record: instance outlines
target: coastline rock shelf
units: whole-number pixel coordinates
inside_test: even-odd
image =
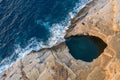
[[[69,39],[72,36],[86,36],[88,35],[93,37],[89,40],[91,40],[98,46],[100,50],[100,54],[92,60],[91,60],[87,62],[84,60],[78,60],[71,56],[70,52],[68,51],[72,52],[73,51],[69,50],[70,46],[67,47],[65,42],[62,43],[58,45],[51,48],[45,49],[35,52],[34,51],[29,54],[24,58],[15,62],[10,68],[0,74],[0,80],[120,80],[120,0],[93,0],[85,6],[71,22],[71,25],[67,31],[65,38]],[[102,41],[101,45],[98,40]],[[90,53],[93,54],[95,53]]]
[[[69,49],[69,53],[71,53],[71,54],[74,58],[78,60],[78,59],[88,62],[94,61],[92,60],[95,59],[100,56],[100,55],[104,50],[106,48],[107,44],[104,43],[101,39],[94,36],[73,36],[75,37],[70,37],[67,39],[66,40],[66,45],[67,45]]]

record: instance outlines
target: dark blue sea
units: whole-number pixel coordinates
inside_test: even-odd
[[[59,42],[65,41],[64,40],[63,36],[64,38],[65,32],[64,27],[69,26],[70,20],[71,19],[70,16],[74,17],[77,13],[82,7],[82,6],[86,4],[89,0],[0,0],[0,72],[4,70],[10,66],[10,65],[18,59],[22,58],[27,54],[33,50],[40,50],[41,48],[50,47]]]

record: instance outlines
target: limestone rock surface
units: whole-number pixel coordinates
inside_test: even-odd
[[[56,46],[51,47],[53,48],[43,49],[41,50],[36,52],[34,51],[29,54],[24,58],[15,62],[12,67],[1,73],[0,74],[0,80],[120,80],[120,0],[93,0],[85,6],[71,22],[71,25],[67,31],[65,38],[72,36],[79,35],[77,36],[85,35],[94,36],[98,37],[104,41],[107,45],[107,46],[102,54],[91,62],[86,62],[81,60],[77,60],[73,58],[69,52],[69,50],[64,41],[63,43],[62,43]]]

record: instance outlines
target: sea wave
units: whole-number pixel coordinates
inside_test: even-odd
[[[66,33],[65,27],[66,28],[68,28],[70,24],[70,20],[74,17],[76,16],[80,9],[84,7],[86,3],[90,2],[90,0],[85,0],[81,2],[81,0],[79,0],[79,1],[73,9],[73,11],[69,12],[68,16],[64,19],[66,20],[61,21],[60,23],[56,23],[52,24],[52,26],[53,27],[49,28],[49,25],[50,27],[49,22],[43,22],[39,20],[39,21],[36,22],[39,23],[39,22],[43,24],[45,27],[46,28],[50,29],[51,35],[47,42],[41,41],[43,40],[39,41],[34,37],[29,40],[29,45],[25,48],[21,48],[19,44],[15,44],[14,46],[16,47],[14,47],[15,49],[14,53],[9,57],[8,57],[1,61],[0,66],[0,72],[2,72],[11,66],[12,66],[12,64],[17,60],[15,59],[19,60],[23,58],[33,50],[37,51],[43,48],[49,48],[56,44],[58,44],[64,41],[65,41],[64,37]]]

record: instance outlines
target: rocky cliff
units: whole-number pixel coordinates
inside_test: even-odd
[[[83,35],[90,36],[94,36],[99,38],[103,40],[107,45],[107,46],[98,58],[95,59],[91,62],[86,62],[81,60],[77,60],[72,57],[70,53],[69,55],[69,50],[65,43],[65,42],[47,49],[43,49],[37,52],[32,52],[25,57],[25,58],[15,62],[12,67],[11,67],[7,70],[1,73],[0,74],[0,80],[120,80],[120,0],[93,0],[82,9],[75,18],[71,21],[71,25],[68,30],[66,35],[65,38],[72,36],[79,36]]]

